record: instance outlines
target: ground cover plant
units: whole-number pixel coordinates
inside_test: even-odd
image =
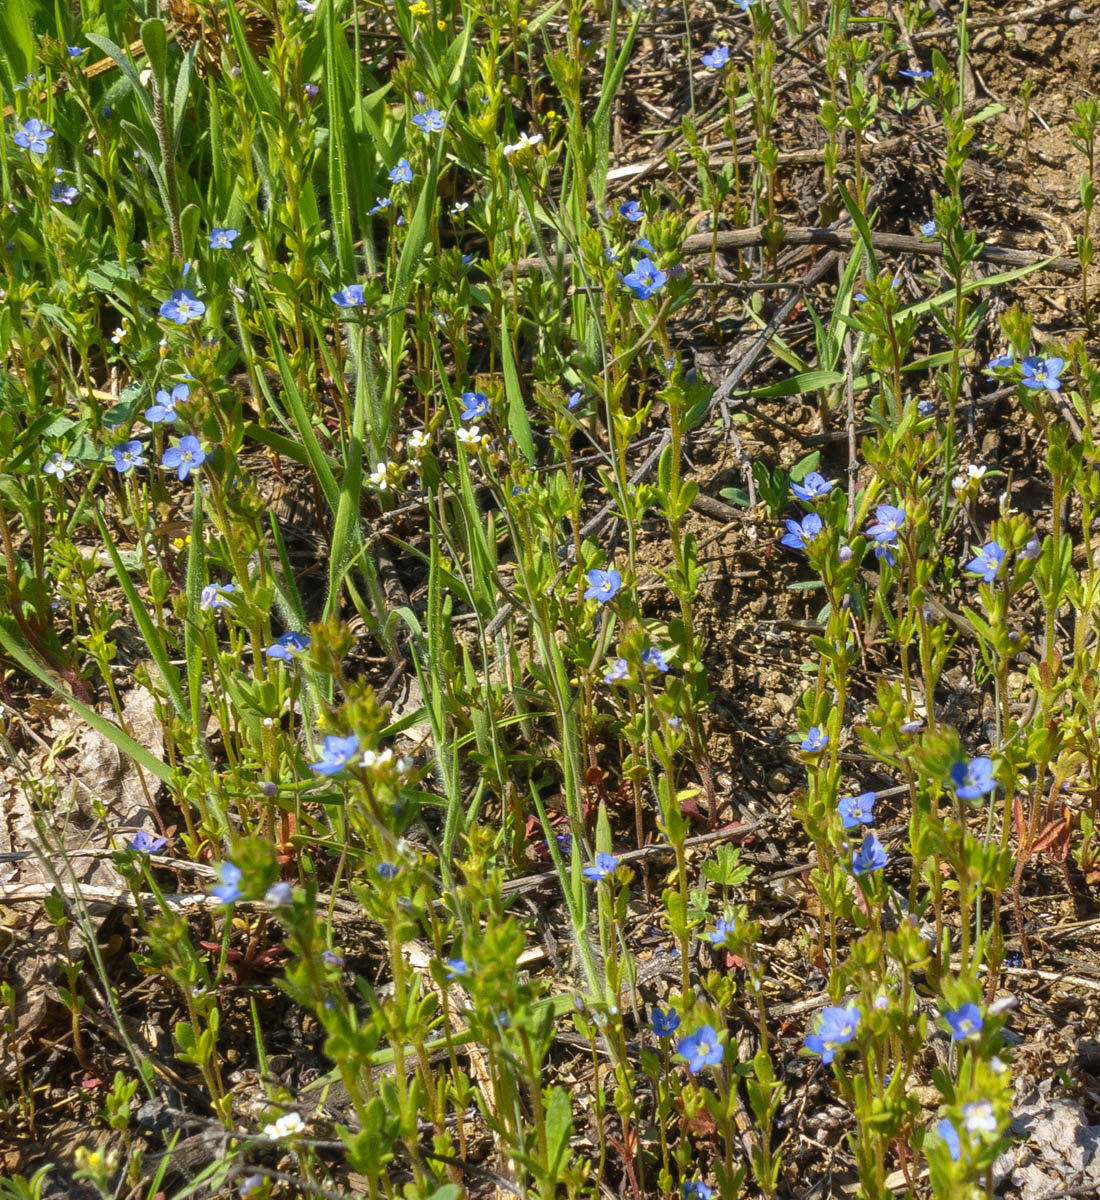
[[[475,0],[167,0],[7,1],[0,10],[0,274],[0,699],[5,790],[0,852],[0,1196],[121,1197],[741,1197],[1091,1195],[1100,1187],[1095,890],[1100,876],[1096,513],[1100,508],[1094,243],[1097,5],[743,0],[729,6]]]

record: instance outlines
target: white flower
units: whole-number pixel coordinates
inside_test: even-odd
[[[281,1140],[297,1136],[305,1132],[305,1125],[300,1115],[294,1112],[290,1112],[279,1117],[274,1123],[266,1125],[262,1132],[263,1136],[270,1140]]]
[[[996,1133],[997,1123],[991,1102],[985,1101],[964,1104],[961,1111],[965,1128],[970,1134],[977,1134],[985,1132]]]
[[[535,134],[531,137],[525,132],[520,134],[520,140],[516,143],[503,146],[503,153],[506,158],[510,159],[516,154],[523,150],[537,146],[543,140],[541,134]]]
[[[42,468],[44,473],[53,475],[61,482],[66,475],[75,469],[73,463],[58,452],[54,452]]]
[[[986,472],[987,468],[981,465],[971,464],[968,467],[968,477],[974,481],[980,481]]]
[[[452,215],[458,215],[467,210],[469,206],[467,202],[464,201],[454,202],[450,211]]]
[[[389,463],[383,462],[376,466],[369,476],[369,482],[381,491],[385,491],[389,485]]]
[[[127,335],[127,332],[123,324],[117,327],[116,327],[111,336],[111,342],[117,346],[121,344],[125,339]]]
[[[417,429],[409,436],[408,443],[408,451],[418,456],[426,450],[430,444],[430,435],[424,431]]]
[[[481,438],[479,426],[477,424],[467,427],[459,428],[456,432],[456,439],[462,444],[468,447],[474,447],[480,442]]]
[[[362,766],[379,773],[386,769],[393,760],[393,750],[388,748],[378,753],[371,750],[365,751],[362,758]]]

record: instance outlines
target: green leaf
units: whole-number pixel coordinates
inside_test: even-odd
[[[24,0],[4,0],[0,5],[0,52],[6,61],[13,81],[21,81],[31,72],[35,57],[34,38],[29,15]]]
[[[140,28],[140,38],[161,95],[164,96],[167,73],[167,36],[163,20],[154,17],[144,21]]]
[[[551,1182],[556,1180],[564,1163],[573,1131],[573,1121],[570,1096],[566,1090],[558,1085],[551,1088],[546,1105],[545,1120],[547,1151],[547,1169]]]

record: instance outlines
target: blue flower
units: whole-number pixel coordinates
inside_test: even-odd
[[[613,874],[618,865],[618,857],[605,852],[596,853],[594,864],[582,869],[585,877],[592,881],[599,881],[607,878]]]
[[[828,1065],[833,1061],[837,1051],[852,1040],[858,1031],[860,1020],[859,1010],[855,1007],[827,1006],[815,1017],[811,1031],[804,1040],[804,1045],[810,1052],[821,1056],[823,1064]]]
[[[338,307],[347,308],[362,306],[364,302],[363,287],[359,284],[349,284],[331,294],[331,299]]]
[[[965,1003],[955,1010],[946,1012],[944,1018],[951,1030],[951,1036],[953,1041],[960,1041],[979,1034],[983,1026],[983,1017],[979,1006],[973,1003]]]
[[[239,230],[229,227],[230,228],[213,227],[209,234],[209,248],[214,249],[232,249],[234,240],[239,236]]]
[[[817,538],[824,528],[822,518],[816,513],[810,512],[800,522],[788,518],[785,523],[788,532],[780,539],[781,544],[796,550],[804,550],[808,548],[808,544]]]
[[[468,972],[468,966],[464,959],[451,957],[445,960],[446,974],[447,978],[452,979],[461,976],[466,976]]]
[[[241,1183],[239,1190],[239,1195],[242,1200],[253,1200],[253,1196],[258,1196],[263,1190],[266,1180],[265,1176],[257,1173],[246,1177]]]
[[[344,957],[329,949],[325,949],[321,955],[321,959],[326,965],[336,967],[342,967],[346,964]]]
[[[471,391],[462,393],[461,398],[465,407],[461,415],[461,420],[471,420],[483,416],[489,411],[490,405],[488,398],[484,393]]]
[[[129,844],[130,849],[140,853],[148,854],[157,853],[165,846],[167,839],[162,836],[156,838],[143,829],[135,833]]]
[[[435,108],[430,108],[422,113],[418,113],[412,117],[412,123],[425,132],[432,133],[441,132],[445,127],[445,121],[439,110]]]
[[[997,785],[993,774],[991,758],[982,755],[968,762],[956,762],[951,769],[951,778],[957,794],[962,799],[977,799],[993,791]]]
[[[703,66],[712,69],[719,69],[726,65],[729,57],[729,50],[727,45],[721,45],[708,52],[703,53],[700,60]]]
[[[800,745],[801,749],[808,753],[817,753],[827,745],[829,740],[827,732],[817,725],[810,728]]]
[[[887,864],[888,858],[884,848],[874,833],[868,833],[865,837],[860,848],[852,858],[852,873],[857,876],[874,872],[883,869]]]
[[[666,1012],[655,1006],[651,1012],[651,1022],[654,1033],[660,1038],[671,1037],[680,1026],[681,1019],[678,1013],[671,1009]]]
[[[410,183],[414,180],[411,165],[407,159],[402,157],[394,167],[389,171],[388,176],[389,180],[393,183]]]
[[[619,206],[618,212],[621,217],[630,222],[638,222],[642,221],[644,217],[644,213],[636,200],[631,199],[623,203]]]
[[[573,410],[578,406],[582,398],[582,393],[580,389],[576,389],[567,396],[566,399],[568,409]]]
[[[631,290],[636,298],[645,300],[663,287],[667,280],[667,274],[661,270],[648,258],[643,258],[635,262],[633,271],[623,277],[623,283]]]
[[[378,864],[376,868],[376,874],[382,879],[386,881],[391,881],[396,877],[399,872],[397,864],[385,861]]]
[[[572,835],[567,832],[555,835],[555,841],[561,853],[567,855],[571,854],[573,842]]]
[[[887,505],[879,505],[876,510],[876,521],[868,527],[867,532],[868,536],[879,542],[895,542],[899,531],[906,519],[906,513],[904,508]]]
[[[1060,375],[1065,366],[1064,359],[1056,356],[1046,359],[1042,359],[1036,356],[1029,356],[1023,360],[1021,384],[1030,389],[1046,389],[1052,391],[1058,391],[1061,386]]]
[[[617,682],[629,677],[629,664],[625,658],[619,657],[614,660],[609,668],[605,673],[603,677],[606,682]]]
[[[873,812],[876,800],[875,793],[868,791],[854,797],[843,797],[838,804],[838,812],[841,817],[844,829],[849,830],[858,827],[863,824],[872,824],[874,820]]]
[[[26,149],[35,154],[43,155],[48,152],[48,140],[54,136],[53,129],[36,118],[29,118],[22,127],[18,128],[13,135],[13,140],[16,145]]]
[[[227,860],[219,866],[218,871],[221,884],[211,887],[211,894],[217,897],[226,905],[231,904],[241,896],[240,884],[242,877],[241,869]]]
[[[235,592],[235,585],[231,583],[225,585],[217,584],[209,584],[202,588],[200,595],[199,608],[202,610],[215,611],[232,605],[227,596]]]
[[[826,480],[819,472],[809,472],[801,483],[792,482],[791,489],[798,498],[807,502],[813,502],[829,494],[834,486],[835,481]]]
[[[383,197],[378,200],[372,208],[368,210],[369,215],[374,215],[381,211],[391,206],[391,199],[388,197]]]
[[[931,70],[916,70],[905,68],[898,71],[900,76],[915,80],[924,80],[932,77],[933,73]]]
[[[935,402],[929,399],[923,399],[918,402],[918,412],[921,417],[928,417],[934,415],[937,411]]]
[[[206,460],[206,454],[197,438],[192,435],[186,435],[179,440],[178,444],[165,450],[161,462],[162,467],[177,471],[179,480],[184,481],[192,471],[197,469]]]
[[[724,943],[729,935],[734,931],[735,923],[723,919],[719,919],[716,924],[716,930],[705,935],[706,940],[713,945],[720,945]]]
[[[987,365],[986,371],[1002,370],[1010,368],[1013,364],[1013,352],[1011,349],[1006,353],[999,356],[994,356]],[[987,374],[986,378],[995,379],[996,375]]]
[[[649,254],[656,254],[656,251],[651,242],[646,237],[639,237],[634,244],[634,248],[641,250]]]
[[[895,550],[897,545],[887,542],[875,542],[873,546],[875,557],[881,560],[885,560],[889,566],[893,567],[896,563]]]
[[[692,1074],[698,1073],[708,1066],[718,1065],[723,1060],[724,1052],[716,1031],[712,1026],[704,1025],[697,1031],[680,1039],[677,1045],[677,1055],[687,1061],[688,1069]]]
[[[682,1200],[711,1200],[712,1190],[706,1183],[700,1180],[684,1180],[682,1186]]]
[[[953,1161],[958,1161],[961,1154],[961,1145],[959,1135],[949,1118],[944,1117],[934,1127],[935,1134],[944,1142]]]
[[[185,403],[189,400],[190,394],[189,387],[184,383],[179,383],[169,392],[164,389],[158,390],[155,395],[155,404],[145,411],[146,420],[152,424],[172,422],[176,419],[176,404]]]
[[[133,440],[115,447],[111,451],[114,461],[114,467],[119,474],[124,474],[136,467],[145,465],[145,461],[141,454],[142,446],[138,440]]]
[[[938,230],[937,222],[933,218],[920,226],[920,232],[923,236],[930,237],[935,236]]]
[[[996,578],[1005,559],[1005,550],[995,542],[990,542],[985,545],[974,559],[968,563],[966,569],[970,572],[981,576],[983,582],[990,583]]]
[[[272,645],[266,648],[264,652],[267,657],[283,661],[289,661],[295,656],[305,650],[310,645],[311,639],[309,635],[296,632],[287,632],[276,639]]]
[[[613,568],[608,570],[592,569],[587,572],[586,579],[590,585],[583,595],[583,599],[595,599],[601,604],[609,602],[617,593],[621,586],[621,577],[619,572]]]
[[[265,894],[264,903],[273,908],[286,907],[293,903],[293,889],[287,881],[278,881],[269,888]]]
[[[171,293],[170,297],[161,304],[159,311],[161,316],[181,326],[201,317],[206,309],[205,303],[197,299],[189,289],[177,289]]]
[[[654,668],[660,672],[667,673],[669,669],[669,663],[667,657],[666,652],[656,647],[650,647],[641,653],[640,659],[641,663],[645,666]]]
[[[55,182],[51,189],[50,199],[52,203],[63,204],[67,206],[72,206],[79,193],[77,188],[72,185],[67,185],[61,182]]]
[[[87,52],[87,47],[72,45],[66,46],[67,53],[70,58],[80,57]]]
[[[333,736],[326,736],[323,741],[320,760],[309,765],[309,769],[319,775],[330,776],[338,773],[351,764],[359,750],[359,740],[357,736],[351,735],[347,737]]]

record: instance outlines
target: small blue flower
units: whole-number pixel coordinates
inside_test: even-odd
[[[920,225],[920,232],[923,236],[930,237],[935,236],[938,231],[938,227],[934,218]]]
[[[309,764],[309,769],[319,775],[330,776],[340,772],[352,763],[359,751],[359,740],[357,736],[351,735],[347,737],[329,736],[324,737],[319,761]]]
[[[189,386],[183,382],[174,386],[170,393],[164,389],[158,390],[155,395],[155,404],[145,411],[145,418],[152,424],[174,422],[176,415],[176,404],[185,403],[189,400],[190,395]]]
[[[678,1013],[671,1009],[666,1012],[655,1006],[651,1012],[651,1022],[654,1033],[660,1038],[671,1037],[679,1027],[681,1023],[681,1019]]]
[[[377,201],[373,207],[368,210],[369,215],[374,215],[390,207],[392,200],[388,197],[382,197]]]
[[[293,902],[293,888],[287,881],[279,881],[268,888],[263,900],[269,907],[277,908],[290,906]]]
[[[145,465],[145,460],[141,455],[142,445],[138,440],[133,440],[115,447],[111,451],[114,461],[114,467],[119,474],[125,474],[134,468]]]
[[[835,484],[835,481],[826,480],[820,473],[813,471],[807,474],[801,483],[792,482],[791,489],[799,499],[808,502],[813,502],[829,494]]]
[[[961,1145],[959,1135],[955,1127],[949,1118],[944,1117],[934,1127],[935,1134],[944,1142],[953,1161],[958,1161],[961,1154]]]
[[[895,552],[896,547],[893,543],[885,542],[875,542],[873,546],[875,557],[881,560],[885,560],[888,565],[892,567],[896,564]]]
[[[576,389],[567,396],[566,399],[568,409],[573,410],[580,404],[582,397],[582,393],[580,389]]]
[[[488,413],[490,406],[487,396],[481,392],[470,391],[462,393],[461,398],[465,406],[461,416],[461,420],[471,420],[479,418]]]
[[[816,539],[824,527],[822,519],[816,512],[810,512],[800,522],[788,518],[785,523],[788,532],[780,539],[781,544],[796,550],[804,550],[808,548],[808,544]]]
[[[968,563],[966,569],[970,572],[981,576],[983,582],[990,583],[996,578],[1005,559],[1005,550],[995,542],[989,542],[983,547],[975,558]]]
[[[644,666],[651,667],[662,673],[667,673],[669,669],[669,664],[666,652],[656,647],[649,647],[640,655],[640,661]]]
[[[724,943],[729,935],[734,932],[735,923],[723,919],[719,919],[716,924],[716,929],[712,932],[705,935],[706,940],[713,945],[720,945]]]
[[[957,1041],[964,1040],[980,1033],[984,1023],[982,1014],[979,1006],[973,1003],[965,1003],[955,1010],[944,1013],[944,1019],[950,1027],[952,1040]]]
[[[378,876],[385,881],[391,881],[396,877],[399,872],[399,868],[396,864],[384,861],[378,864],[375,869]]]
[[[858,827],[863,824],[872,824],[874,820],[873,812],[876,799],[874,792],[868,791],[854,797],[850,796],[842,798],[838,804],[838,812],[842,819],[843,829],[848,830]]]
[[[445,960],[446,977],[451,979],[468,975],[468,965],[464,959],[451,957]]]
[[[868,833],[865,837],[860,848],[853,857],[852,864],[852,873],[857,876],[874,872],[883,869],[887,865],[888,859],[885,849],[873,833]]]
[[[819,726],[812,726],[799,746],[803,751],[809,753],[816,753],[825,748],[829,740],[827,732]]]
[[[852,1040],[857,1034],[861,1018],[857,1007],[827,1006],[815,1017],[811,1031],[804,1040],[804,1045],[810,1052],[821,1056],[823,1064],[828,1065],[833,1061],[837,1051]]]
[[[590,585],[583,595],[583,599],[595,599],[601,604],[609,602],[617,593],[621,586],[621,577],[619,572],[613,568],[608,570],[592,569],[587,572],[586,579]]]
[[[712,1026],[704,1025],[697,1031],[680,1039],[677,1045],[677,1055],[687,1061],[688,1069],[692,1074],[697,1074],[708,1066],[718,1065],[723,1060],[724,1052],[716,1031]]]
[[[951,778],[957,794],[960,798],[969,800],[977,799],[993,791],[996,786],[991,759],[985,756],[979,756],[968,762],[956,762],[951,769]]]
[[[426,133],[434,133],[441,132],[445,127],[445,121],[439,110],[435,108],[430,108],[425,111],[412,116],[412,123]]]
[[[1029,356],[1023,360],[1021,384],[1032,390],[1045,389],[1056,392],[1061,386],[1060,375],[1065,365],[1064,359],[1056,356],[1046,359],[1042,359],[1036,356]]]
[[[684,1180],[682,1186],[682,1200],[711,1200],[712,1190],[703,1180]]]
[[[55,182],[51,188],[50,199],[52,203],[61,204],[68,206],[72,206],[79,194],[78,189],[72,185],[67,185],[61,182]]]
[[[326,965],[336,967],[342,967],[346,964],[344,957],[329,949],[325,949],[321,955],[321,959]]]
[[[239,230],[232,228],[213,227],[209,234],[209,248],[214,249],[223,249],[232,250],[235,239],[239,236]]]
[[[648,298],[663,287],[667,280],[667,274],[661,270],[648,258],[643,258],[635,262],[633,271],[623,277],[623,282],[633,293],[636,298],[644,300]]]
[[[567,832],[555,835],[555,841],[560,852],[565,855],[571,854],[573,843],[572,835]]]
[[[158,853],[166,844],[167,840],[164,836],[156,837],[151,835],[143,829],[135,833],[129,844],[130,849],[140,853],[149,854]]]
[[[239,1190],[239,1195],[242,1200],[251,1200],[262,1192],[267,1178],[261,1174],[253,1174],[245,1178],[241,1183]]]
[[[606,682],[619,682],[629,677],[629,664],[625,658],[619,657],[614,660],[609,668],[605,673],[603,677]]]
[[[987,365],[987,372],[1012,368],[1014,356],[1014,352],[1010,349],[1005,354],[993,357]],[[994,374],[987,374],[986,378],[993,379],[997,378]]]
[[[204,303],[196,298],[189,289],[177,289],[171,293],[170,297],[161,304],[159,311],[161,316],[181,326],[199,318],[205,313],[206,307]]]
[[[888,505],[879,505],[876,509],[876,521],[866,529],[868,536],[879,542],[896,542],[898,532],[906,520],[906,513],[904,508]]]
[[[287,632],[276,639],[272,645],[266,648],[264,652],[267,657],[282,661],[291,661],[293,657],[307,649],[312,639],[308,635],[296,632]]]
[[[725,45],[721,45],[708,52],[703,53],[700,60],[703,66],[712,69],[719,69],[726,65],[729,58],[729,48]]]
[[[334,304],[342,308],[360,307],[364,304],[363,286],[359,284],[350,284],[332,293],[331,298]]]
[[[179,480],[183,481],[204,462],[207,456],[198,439],[192,435],[186,435],[179,440],[178,444],[165,450],[161,462],[162,467],[177,471]]]
[[[923,399],[919,401],[917,406],[919,415],[923,417],[929,417],[935,415],[937,410],[935,402],[929,399]]]
[[[35,154],[42,155],[48,153],[48,142],[54,135],[53,129],[36,118],[29,118],[22,127],[17,128],[13,136],[13,140],[16,145],[26,149]],[[33,78],[28,76],[28,80],[34,82]]]
[[[905,68],[898,71],[901,76],[918,81],[927,79],[932,77],[933,73],[931,70],[916,70]]]
[[[55,476],[58,482],[63,481],[67,474],[74,470],[74,463],[59,452],[53,452],[42,468],[43,473]]]
[[[235,592],[235,585],[230,583],[225,585],[217,584],[207,584],[201,591],[200,595],[199,608],[205,611],[214,611],[231,606],[231,600],[227,597]]]
[[[646,237],[639,237],[634,244],[634,248],[645,252],[651,255],[655,255],[656,251],[651,242]]]
[[[70,58],[80,57],[87,52],[87,47],[72,45],[66,46],[67,53]]]
[[[636,200],[631,199],[621,204],[618,210],[619,215],[624,219],[630,222],[639,222],[643,220],[645,214]]]
[[[618,857],[605,852],[599,852],[595,857],[594,864],[583,868],[583,875],[591,881],[599,881],[607,878],[613,874],[618,865]]]
[[[227,860],[219,866],[218,871],[221,884],[211,887],[210,892],[226,905],[231,904],[241,896],[240,884],[242,877],[241,869]]]
[[[411,183],[413,180],[413,172],[411,166],[407,158],[402,157],[394,167],[389,171],[388,176],[391,183]]]

